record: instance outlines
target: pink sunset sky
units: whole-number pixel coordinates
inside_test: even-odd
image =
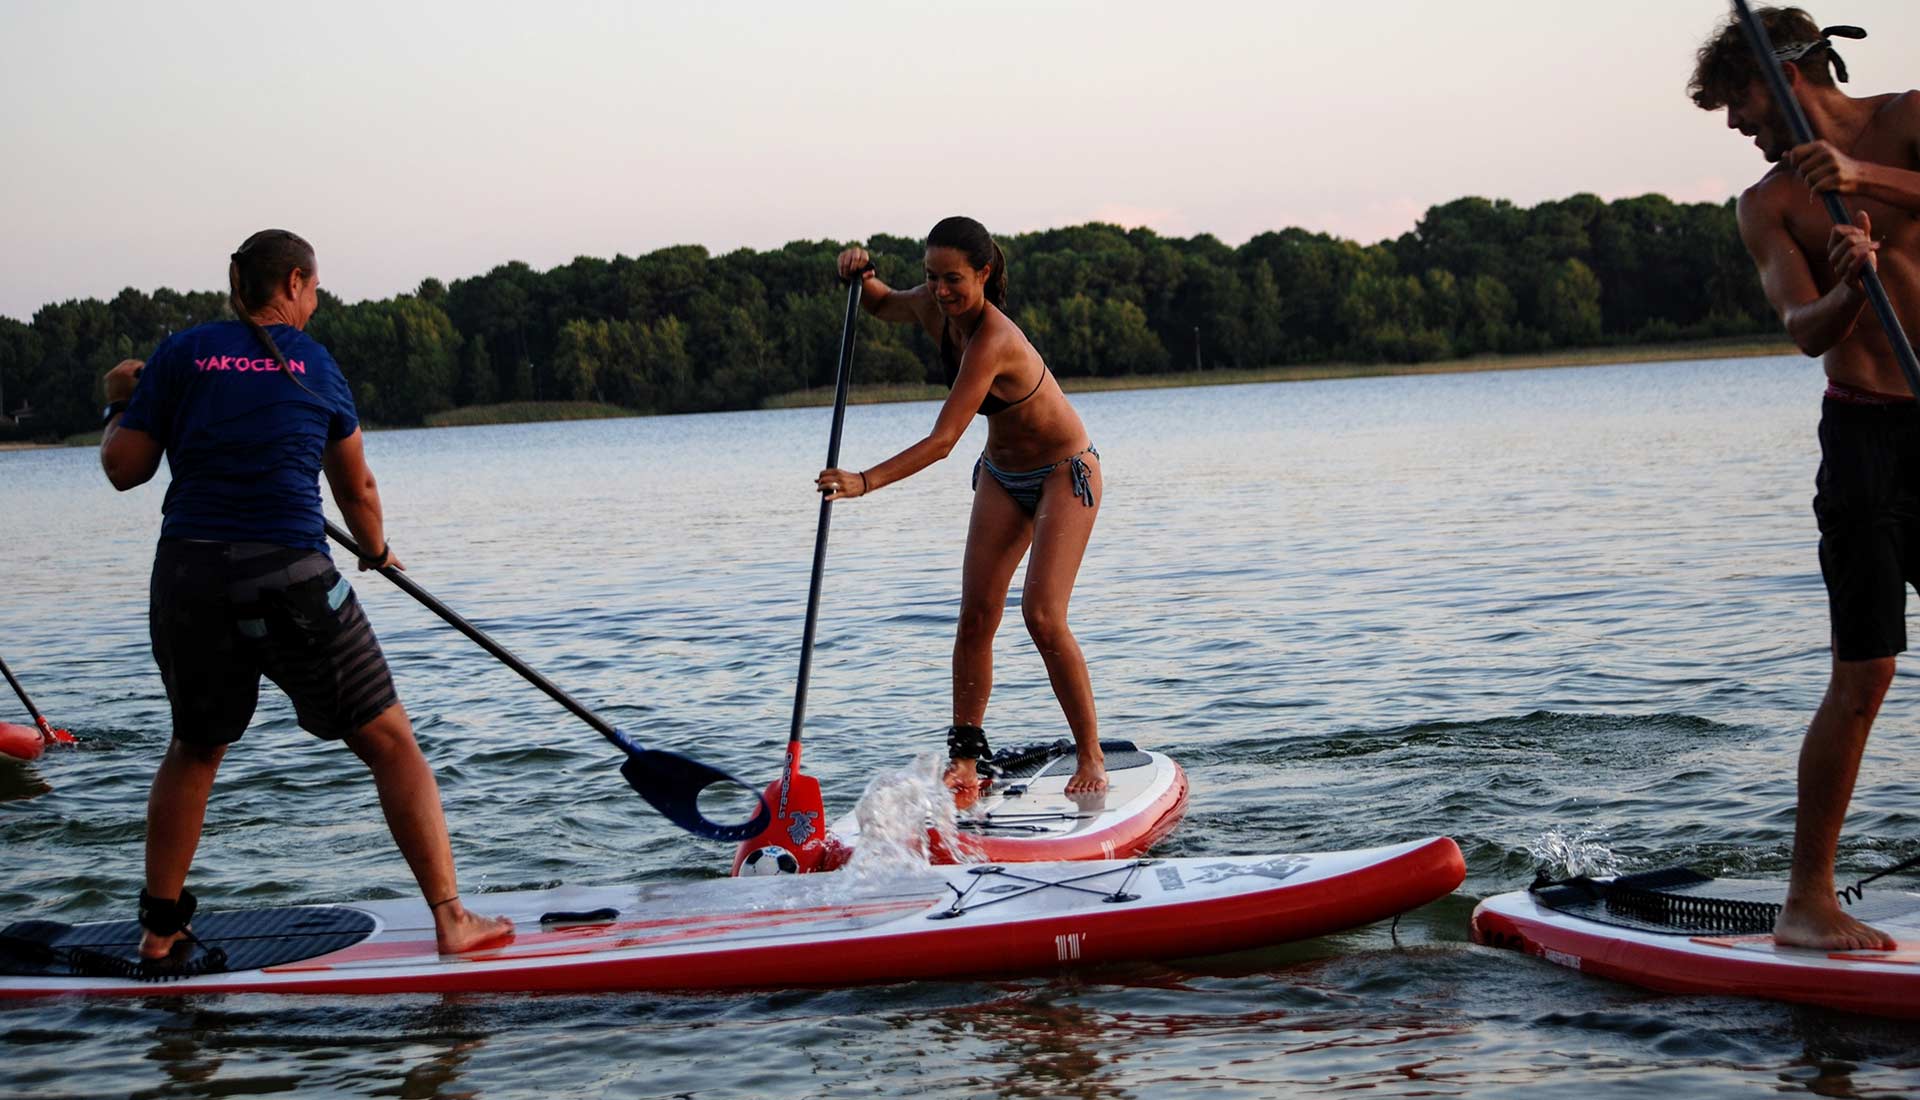
[[[965,211],[1001,234],[1099,220],[1237,242],[1293,224],[1370,243],[1408,231],[1427,206],[1472,194],[1528,204],[1585,191],[1612,198],[1657,191],[1685,201],[1724,201],[1764,168],[1752,146],[1684,98],[1694,49],[1728,10],[1717,0],[1264,0],[1252,3],[683,3],[335,3],[297,7],[216,1],[186,4],[12,0],[0,5],[0,210],[0,314],[24,320],[46,301],[113,294],[123,287],[221,288],[226,254],[256,228],[291,227],[317,244],[325,285],[348,300],[393,295],[432,275],[450,281],[516,258],[538,266],[693,242],[718,252],[808,239],[920,234],[942,215]],[[1843,47],[1858,95],[1920,84],[1920,2],[1849,0],[1809,5],[1817,19],[1865,25],[1872,37]]]

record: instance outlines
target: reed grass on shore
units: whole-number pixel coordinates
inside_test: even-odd
[[[425,426],[434,428],[536,422],[616,418],[644,415],[636,411],[609,404],[581,401],[529,401],[459,407],[425,417]]]

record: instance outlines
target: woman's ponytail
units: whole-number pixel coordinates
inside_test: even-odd
[[[296,234],[283,230],[264,230],[249,237],[230,257],[229,278],[230,308],[268,350],[284,375],[311,393],[311,389],[295,375],[286,357],[265,327],[253,320],[252,313],[266,306],[272,299],[274,292],[295,269],[313,275],[315,256],[311,245]]]

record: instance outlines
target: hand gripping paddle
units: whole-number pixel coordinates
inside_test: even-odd
[[[628,754],[620,772],[630,785],[667,819],[696,836],[721,841],[738,841],[762,833],[770,819],[770,810],[753,788],[727,773],[675,752],[645,749],[625,733],[599,717],[430,594],[400,570],[388,564],[377,571]],[[733,826],[712,822],[699,811],[698,797],[705,788],[722,783],[732,784],[755,798],[757,809],[752,819]],[[359,547],[347,532],[327,520],[326,533],[350,553],[362,558]]]
[[[1733,0],[1733,9],[1778,110],[1791,131],[1795,145],[1804,145],[1818,139],[1786,79],[1764,25],[1756,18],[1746,0]],[[1920,397],[1920,364],[1875,268],[1869,265],[1862,275],[1862,284],[1911,392]],[[1852,216],[1844,201],[1837,193],[1828,191],[1818,194],[1835,225],[1852,225]]]

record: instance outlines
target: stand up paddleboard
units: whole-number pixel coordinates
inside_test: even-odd
[[[935,862],[1020,862],[1113,859],[1141,855],[1172,831],[1186,811],[1189,784],[1180,766],[1162,753],[1140,750],[1131,741],[1102,741],[1109,790],[1093,795],[1067,795],[1065,788],[1077,765],[1073,742],[1063,740],[1050,744],[997,753],[992,764],[997,772],[975,805],[957,815],[959,852],[953,852],[935,836],[931,851]],[[857,848],[861,828],[851,812],[831,825],[831,836],[848,849]]]
[[[0,998],[59,994],[134,995],[246,992],[359,994],[775,988],[1037,973],[1104,963],[1194,957],[1300,940],[1389,917],[1449,894],[1464,879],[1464,862],[1452,839],[1432,838],[1383,848],[1332,853],[937,868],[877,881],[844,874],[719,879],[495,894],[471,898],[477,910],[510,916],[517,931],[498,945],[449,957],[436,954],[429,911],[419,900],[199,914],[192,929],[201,940],[162,969],[143,968],[136,960],[139,931],[132,920],[74,925],[26,920],[0,929]]]
[[[1858,891],[1846,907],[1855,917],[1890,934],[1900,946],[1895,951],[1834,952],[1779,946],[1769,934],[1785,893],[1785,883],[1711,878],[1682,867],[1611,878],[1537,882],[1531,889],[1491,897],[1480,904],[1472,917],[1472,937],[1476,943],[1518,950],[1588,974],[1663,991],[1747,996],[1817,1005],[1873,1015],[1920,1019],[1920,892],[1880,887]]]
[[[24,761],[36,760],[44,752],[45,741],[38,729],[0,721],[0,759],[14,759]]]

